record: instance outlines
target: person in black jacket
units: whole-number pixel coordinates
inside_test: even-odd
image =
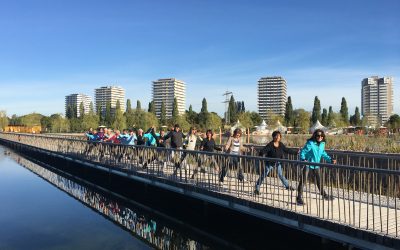
[[[171,148],[176,149],[183,149],[183,140],[186,136],[180,131],[180,127],[178,123],[174,125],[174,130],[169,132],[165,137],[164,135],[164,141],[168,140],[168,139],[172,140],[170,142]],[[171,153],[171,159],[174,159],[174,163],[175,167],[174,174],[175,176],[177,173],[178,169],[180,169],[180,165],[181,151],[177,152],[173,151]]]
[[[200,151],[213,152],[215,151],[213,150],[222,151],[222,149],[216,145],[215,141],[213,138],[213,134],[212,130],[207,130],[206,132],[206,136],[202,141],[200,147]],[[207,159],[211,159],[209,160],[214,163],[215,169],[218,170],[217,162],[216,161],[214,156],[212,155],[200,154],[198,160],[198,165],[196,169],[194,171],[191,177],[193,180],[199,171],[199,170],[204,173],[205,173],[205,169],[200,165],[204,164],[207,160]]]
[[[278,131],[273,131],[272,136],[273,140],[270,142],[260,151],[259,156],[263,157],[283,159],[284,153],[293,154],[298,154],[298,150],[288,149],[281,141],[281,133]],[[278,161],[266,161],[264,166],[259,166],[260,176],[256,183],[254,194],[260,194],[260,187],[265,178],[276,165],[278,169],[278,176],[287,190],[293,191],[295,189],[289,185],[287,179],[283,176],[281,163]]]

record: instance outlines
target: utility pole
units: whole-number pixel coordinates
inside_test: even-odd
[[[229,108],[229,103],[231,96],[233,93],[227,90],[226,92],[221,95],[225,96],[225,101],[221,102],[224,103],[225,103],[225,115],[224,113],[225,124],[229,124],[230,119]]]

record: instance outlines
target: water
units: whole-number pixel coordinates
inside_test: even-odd
[[[0,146],[0,198],[1,202],[0,211],[0,249],[150,249],[155,248],[174,249],[207,249],[208,247],[194,240],[165,223],[158,223],[157,218],[146,212],[140,212],[133,206],[128,206],[116,201],[111,197],[92,190],[86,186],[56,174]]]

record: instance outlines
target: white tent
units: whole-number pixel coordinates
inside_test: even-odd
[[[246,128],[241,124],[239,120],[231,127],[231,135],[233,135],[233,131],[237,128],[241,129],[242,133],[244,134],[246,132]]]
[[[278,120],[275,125],[274,130],[274,131],[278,131],[282,133],[285,133],[287,131],[287,127],[283,126],[280,122],[279,120]]]
[[[322,125],[319,121],[318,119],[313,125],[314,126],[311,126],[309,130],[311,132],[309,133],[314,133],[315,130],[320,129],[324,131],[325,133],[327,130],[327,128]]]

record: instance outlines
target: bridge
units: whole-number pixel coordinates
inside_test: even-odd
[[[120,182],[111,185],[125,185],[124,188],[129,188],[123,180],[131,180],[151,188],[155,188],[208,203],[290,228],[346,244],[350,247],[357,247],[367,249],[400,249],[399,229],[400,157],[396,155],[372,154],[335,151],[331,152],[338,160],[338,164],[320,163],[321,172],[323,188],[336,199],[325,201],[319,193],[314,178],[305,179],[304,196],[305,204],[301,206],[296,203],[297,191],[285,190],[277,176],[276,169],[266,178],[258,195],[254,194],[255,183],[259,177],[259,165],[264,166],[266,160],[273,161],[277,159],[259,158],[256,154],[239,156],[239,165],[234,164],[230,155],[222,153],[212,153],[140,146],[131,146],[92,142],[64,137],[6,133],[0,133],[0,143],[12,148],[24,154],[43,161],[54,159],[59,159],[70,164],[59,166],[73,173],[76,167],[99,172],[106,183],[107,177],[117,177]],[[283,171],[291,186],[296,188],[300,179],[304,163],[293,158],[279,160],[282,164]],[[223,183],[219,182],[219,174],[222,167],[229,170]],[[179,169],[175,172],[175,163],[179,162],[182,154],[186,156]],[[240,170],[244,173],[244,181],[239,181],[237,177]]]

